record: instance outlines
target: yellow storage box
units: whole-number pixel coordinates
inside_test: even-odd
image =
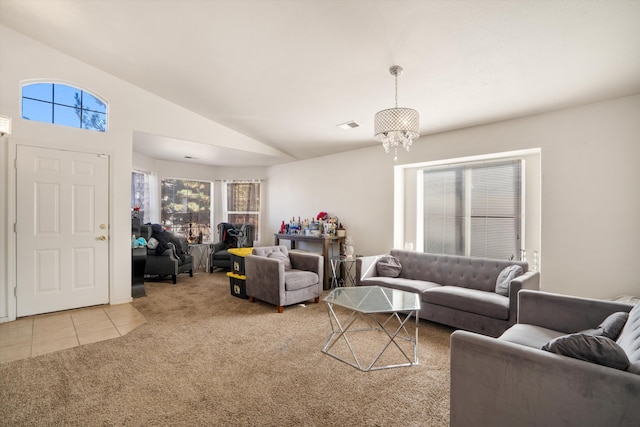
[[[232,248],[227,250],[230,255],[231,265],[232,272],[237,275],[245,275],[244,257],[251,254],[253,248]]]
[[[227,275],[230,279],[230,294],[239,298],[248,299],[246,292],[246,276],[242,275],[235,274],[231,272],[227,273]]]

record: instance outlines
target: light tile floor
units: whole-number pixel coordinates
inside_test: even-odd
[[[22,318],[12,322],[0,323],[0,363],[18,360],[100,341],[121,337],[143,324],[147,320],[130,304],[121,304],[86,308]]]

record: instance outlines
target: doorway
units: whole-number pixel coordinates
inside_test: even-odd
[[[109,303],[109,157],[97,154],[18,145],[16,155],[16,313],[18,317]]]

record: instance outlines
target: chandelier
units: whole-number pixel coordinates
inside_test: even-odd
[[[403,71],[402,67],[395,65],[390,67],[389,71],[395,78],[395,108],[387,109],[378,112],[375,116],[375,140],[382,143],[386,153],[389,153],[390,149],[394,148],[394,161],[397,161],[397,149],[400,144],[409,152],[414,138],[419,138],[419,115],[417,111],[409,108],[398,108],[398,77]]]

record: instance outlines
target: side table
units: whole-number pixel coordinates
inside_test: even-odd
[[[134,298],[146,296],[144,284],[144,276],[146,264],[147,250],[146,246],[141,247],[132,247],[132,297]]]
[[[209,271],[209,259],[211,243],[190,243],[188,246],[189,249],[188,252],[193,258],[193,266],[194,270],[202,269],[206,272]]]
[[[331,288],[346,286],[355,286],[355,257],[348,257],[344,255],[331,257],[331,268],[332,272],[331,283]]]

